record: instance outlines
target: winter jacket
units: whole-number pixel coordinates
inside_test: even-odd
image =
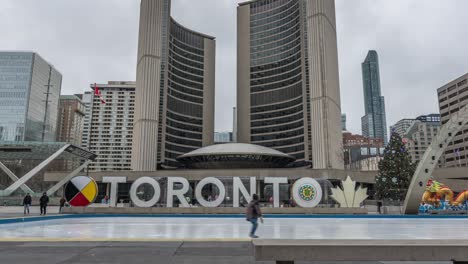
[[[23,205],[31,205],[32,201],[32,200],[31,196],[28,195],[24,197],[23,201]]]
[[[47,196],[41,196],[40,201],[40,205],[43,206],[47,206],[47,205],[49,201],[49,197]]]
[[[246,218],[247,220],[256,219],[263,216],[259,205],[259,202],[257,201],[252,200],[248,205],[247,207],[246,214]]]

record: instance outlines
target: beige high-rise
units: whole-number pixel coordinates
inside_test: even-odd
[[[335,11],[335,0],[257,0],[239,4],[238,10],[238,53],[237,76],[238,142],[251,143],[271,147],[295,157],[298,161],[298,165],[312,163],[312,167],[317,169],[332,168],[343,169],[340,96]]]
[[[468,104],[468,74],[465,74],[438,89],[439,106],[441,117],[441,126],[445,125],[458,111]],[[452,141],[446,149],[444,154],[441,159],[441,166],[446,167],[468,167],[468,125],[463,130],[456,134]]]
[[[182,26],[170,17],[171,0],[141,0],[140,26],[137,70],[137,82],[135,108],[135,116],[132,155],[132,169],[140,171],[153,171],[163,167],[179,167],[175,158],[183,154],[201,147],[213,144],[214,124],[215,51],[215,38],[191,30]]]

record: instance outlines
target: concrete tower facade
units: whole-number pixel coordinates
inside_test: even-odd
[[[311,163],[313,168],[321,169],[330,168],[343,168],[340,97],[336,30],[335,7],[335,0],[258,0],[239,4],[238,10],[238,51],[237,78],[238,142],[251,143],[273,148],[295,157],[300,165]]]
[[[141,6],[137,69],[137,82],[135,104],[135,114],[132,156],[132,169],[140,171],[153,171],[163,167],[177,167],[176,157],[201,147],[213,144],[214,124],[215,49],[215,38],[191,30],[182,26],[170,17],[171,1],[167,0],[154,1],[150,0],[141,0]]]

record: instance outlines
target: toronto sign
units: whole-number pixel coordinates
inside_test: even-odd
[[[131,202],[137,207],[152,207],[156,205],[161,198],[161,186],[157,178],[149,177],[141,177],[134,181],[130,188],[129,194]],[[207,177],[198,182],[194,190],[195,197],[200,206],[205,207],[217,207],[221,205],[227,196],[225,184],[219,179],[215,177]],[[316,207],[320,203],[323,193],[320,184],[314,179],[305,177],[298,180],[294,183],[291,190],[292,196],[296,204],[301,207],[308,208]],[[190,203],[186,200],[186,196],[190,189],[189,181],[185,178],[181,177],[167,177],[166,204],[167,207],[174,207],[174,197],[178,197],[179,207],[190,207]],[[257,187],[257,177],[248,177],[248,185],[250,190],[245,186],[240,177],[232,177],[232,187],[233,207],[239,207],[241,196],[249,203]],[[110,184],[109,203],[110,207],[115,207],[117,203],[118,184],[127,183],[127,177],[103,177],[102,182]],[[273,207],[280,207],[280,184],[288,184],[288,177],[264,177],[264,184],[271,184],[273,188],[272,199],[273,197]],[[218,191],[218,195],[213,199],[206,199],[202,194],[202,189],[208,185],[213,185],[217,187]],[[148,185],[152,187],[154,191],[152,196],[148,199],[141,199],[138,195],[138,188],[144,185]],[[223,180],[227,179],[223,176]],[[176,184],[178,188],[175,188]]]

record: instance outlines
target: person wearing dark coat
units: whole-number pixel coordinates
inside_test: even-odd
[[[24,215],[28,214],[29,216],[30,211],[30,207],[32,203],[32,199],[29,193],[27,193],[23,200],[24,211]]]
[[[60,213],[62,213],[62,210],[64,206],[65,208],[66,200],[63,196],[60,200],[59,214]]]
[[[257,238],[259,237],[255,235],[258,225],[258,220],[260,217],[260,221],[263,223],[262,213],[260,207],[259,202],[259,198],[257,194],[253,194],[252,196],[252,200],[250,202],[247,207],[246,214],[246,220],[252,223],[252,227],[249,236],[252,238]]]
[[[41,215],[46,215],[46,211],[49,200],[49,197],[48,197],[46,192],[44,192],[40,199],[40,207]]]

